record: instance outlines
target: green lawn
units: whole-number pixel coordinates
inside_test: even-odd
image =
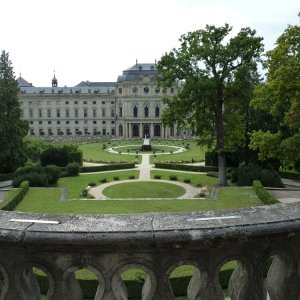
[[[183,182],[184,182],[184,179],[190,179],[190,184],[193,186],[203,186],[207,185],[210,190],[214,186],[218,183],[218,179],[217,178],[208,176],[204,174],[191,173],[185,172],[164,171],[160,170],[152,170],[151,173],[151,178],[154,178],[155,175],[160,175],[162,180],[169,180],[169,176],[174,175],[178,176],[177,177],[178,181]]]
[[[111,199],[118,198],[175,198],[179,197],[185,193],[185,189],[183,187],[169,183],[155,182],[133,182],[131,183],[122,183],[108,187],[103,190],[103,194]]]
[[[68,192],[68,199],[74,199],[83,198],[80,194],[83,189],[92,182],[96,183],[96,185],[99,185],[101,180],[105,178],[109,182],[114,180],[113,177],[118,176],[119,180],[123,180],[128,179],[129,176],[135,176],[136,180],[139,176],[139,170],[133,170],[127,171],[119,170],[116,172],[105,172],[90,174],[85,174],[78,176],[74,177],[70,177],[60,178],[58,182],[58,187],[63,188],[61,187],[66,187]]]
[[[173,199],[175,200],[147,200],[143,201],[139,200],[86,200],[60,201],[61,188],[30,188],[28,192],[21,203],[16,207],[16,211],[39,213],[76,214],[106,214],[137,213],[160,212],[177,212],[200,211],[223,209],[230,209],[248,207],[263,204],[256,196],[251,188],[244,188],[228,187],[220,190],[218,200],[183,200]]]
[[[84,160],[100,161],[105,162],[118,161],[135,162],[135,155],[127,155],[115,154],[107,152],[106,149],[111,147],[126,146],[126,147],[118,149],[115,150],[119,152],[127,152],[127,149],[136,149],[143,144],[138,140],[128,140],[124,141],[112,141],[93,143],[80,144],[79,147],[83,152],[83,156]],[[193,159],[196,161],[203,161],[205,157],[205,149],[198,146],[196,141],[184,141],[186,142],[171,140],[160,140],[162,141],[151,140],[151,144],[154,148],[163,149],[167,152],[175,149],[168,147],[163,147],[160,145],[172,146],[185,147],[189,144],[187,151],[182,153],[174,154],[167,154],[157,155],[156,160],[161,162],[168,161],[190,161]],[[154,164],[154,158],[152,154],[150,157],[150,162]],[[138,157],[138,163],[142,160],[140,154]],[[132,147],[131,145],[137,145]],[[102,146],[105,145],[105,148]]]

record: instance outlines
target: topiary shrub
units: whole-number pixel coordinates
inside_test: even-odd
[[[130,175],[129,177],[128,175],[128,179],[135,179],[135,176],[134,175]]]
[[[72,162],[74,163],[69,163],[66,167],[66,175],[69,176],[77,176],[79,175],[80,167],[78,163]]]
[[[177,176],[175,175],[171,175],[170,174],[169,179],[173,181],[177,181]]]
[[[190,183],[192,181],[188,178],[186,178],[182,181],[184,181],[184,183]]]
[[[119,176],[114,176],[113,179],[114,180],[116,181],[119,180]]]
[[[161,175],[154,175],[154,179],[161,179]]]
[[[102,178],[102,180],[101,178],[99,182],[102,183],[106,183],[107,181],[107,179],[106,178]]]
[[[277,173],[271,170],[263,169],[261,172],[260,180],[263,186],[270,187],[276,187],[283,188],[284,186],[280,177]]]
[[[56,184],[58,180],[61,175],[61,168],[57,166],[53,165],[49,165],[44,168],[46,173],[48,174],[48,180],[49,184]]]
[[[97,185],[96,182],[90,182],[89,181],[88,186],[93,187]]]
[[[253,183],[253,188],[258,197],[262,202],[266,204],[266,205],[279,203],[279,201],[267,192],[264,187],[263,187],[261,182],[258,180],[254,180]]]
[[[17,176],[13,178],[13,186],[15,187],[19,187],[22,181],[28,181],[30,186],[33,187],[48,187],[49,185],[48,177],[46,173],[40,172],[41,173],[37,172],[33,171],[34,172],[31,172]]]

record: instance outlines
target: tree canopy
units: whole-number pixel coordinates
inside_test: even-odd
[[[274,121],[269,127],[253,132],[251,136],[251,148],[259,151],[260,160],[265,160],[269,158],[278,158],[283,165],[299,165],[300,161],[300,59],[300,26],[295,26],[289,25],[276,42],[276,47],[272,50],[267,52],[267,60],[266,62],[268,70],[266,82],[258,86],[254,92],[255,96],[251,104],[256,109],[265,111],[269,113]]]
[[[243,117],[241,113],[243,100],[249,102],[249,96],[244,93],[252,93],[251,81],[255,78],[257,63],[263,50],[262,38],[256,36],[256,31],[244,27],[235,37],[230,37],[232,28],[227,24],[221,27],[209,26],[199,30],[182,35],[180,39],[181,46],[163,55],[158,64],[158,69],[160,73],[159,82],[165,88],[177,85],[178,93],[173,97],[165,97],[165,102],[169,105],[163,116],[163,122],[169,124],[176,123],[180,126],[189,125],[199,137],[201,143],[210,146],[215,145],[218,151],[219,185],[226,185],[226,157],[224,152],[227,145],[240,143],[239,139],[244,135],[245,127],[241,121]],[[246,80],[250,90],[237,88],[240,84],[245,84]],[[247,78],[252,78],[248,82]]]
[[[18,93],[19,89],[17,81],[15,79],[11,61],[9,59],[9,55],[3,50],[0,57],[0,173],[8,173],[13,171],[20,166],[26,161],[26,154],[24,153],[23,142],[23,137],[28,133],[28,123],[20,119],[21,115],[18,99]]]

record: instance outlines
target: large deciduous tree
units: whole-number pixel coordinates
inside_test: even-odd
[[[158,70],[161,74],[159,80],[161,85],[166,88],[177,85],[178,89],[177,96],[170,98],[164,98],[169,107],[163,117],[164,123],[176,122],[179,126],[185,123],[190,124],[202,142],[210,146],[215,144],[218,151],[219,185],[227,185],[226,174],[226,158],[225,151],[227,135],[225,125],[227,119],[228,131],[232,137],[236,134],[240,137],[240,114],[230,110],[234,98],[232,94],[233,87],[232,83],[236,81],[236,75],[245,72],[249,74],[256,69],[257,62],[263,49],[262,38],[256,36],[256,31],[244,27],[235,37],[230,37],[231,27],[226,23],[223,27],[208,26],[203,29],[182,35],[180,39],[181,46],[163,55],[158,64]],[[244,98],[240,92],[240,102]]]
[[[259,150],[259,156],[261,160],[272,159],[279,159],[283,165],[294,165],[300,167],[300,65],[300,26],[292,26],[290,24],[276,42],[276,47],[272,50],[267,52],[267,59],[266,63],[268,68],[266,82],[257,87],[254,92],[255,96],[251,104],[254,108],[269,112],[275,122],[270,126],[264,130],[259,130],[252,133],[250,147],[255,150]]]
[[[11,61],[9,59],[9,55],[3,50],[0,57],[0,173],[6,173],[14,171],[18,167],[22,165],[26,160],[26,156],[24,152],[23,137],[28,133],[28,123],[20,119],[21,113],[18,100],[18,93],[19,89],[17,81],[15,79]]]

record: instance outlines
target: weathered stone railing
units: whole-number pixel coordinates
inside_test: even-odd
[[[218,211],[203,213],[116,215],[93,216],[89,215],[42,215],[0,211],[0,299],[17,300],[31,300],[40,299],[40,293],[31,267],[41,268],[47,275],[49,282],[48,299],[73,300],[81,299],[81,292],[73,272],[84,267],[93,270],[99,279],[99,285],[95,299],[127,299],[126,290],[120,276],[123,271],[131,267],[137,267],[144,270],[149,275],[143,287],[143,299],[154,299],[163,300],[174,299],[168,276],[173,269],[183,264],[194,264],[197,268],[188,286],[188,299],[223,299],[223,294],[218,277],[220,267],[228,261],[234,260],[238,262],[229,284],[229,292],[231,299],[266,299],[267,291],[271,299],[285,299],[289,300],[300,299],[300,203],[294,203],[227,211]],[[274,257],[266,282],[261,278],[261,267],[264,261],[270,256]],[[51,221],[55,224],[37,223],[29,220]]]

